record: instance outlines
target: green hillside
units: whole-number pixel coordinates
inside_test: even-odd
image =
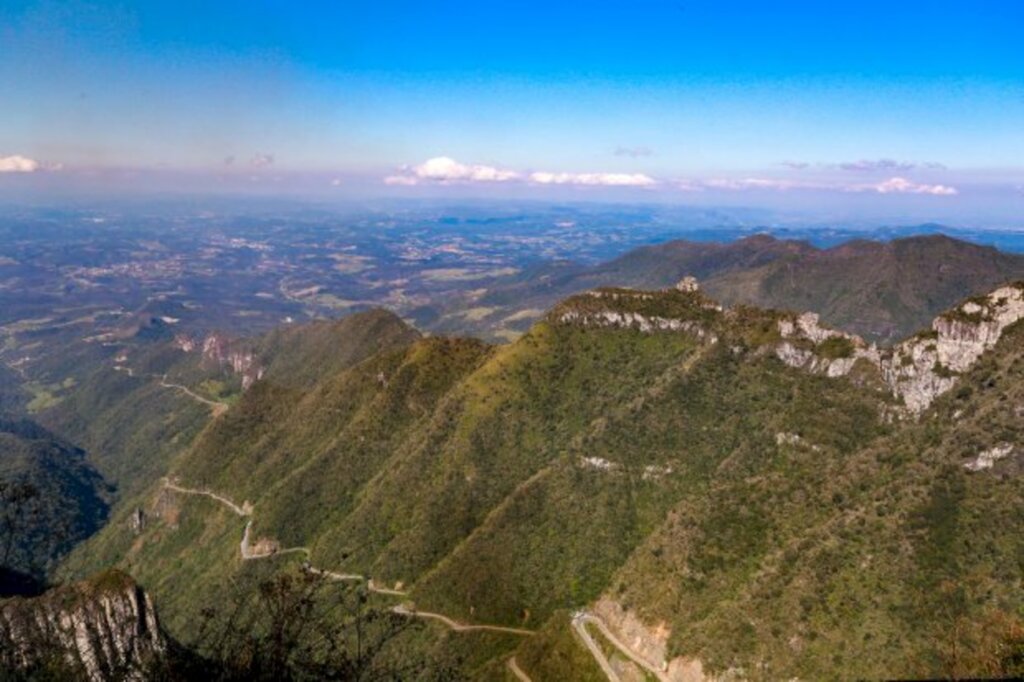
[[[151,590],[172,632],[183,629],[234,575],[307,561],[318,569],[367,577],[408,595],[371,594],[375,603],[413,602],[417,609],[462,622],[529,630],[537,634],[449,632],[439,623],[410,647],[445,647],[468,675],[491,677],[511,655],[535,679],[579,669],[578,679],[592,679],[594,666],[571,663],[589,654],[569,628],[570,613],[596,608],[610,623],[617,608],[650,629],[649,648],[713,671],[742,669],[748,677],[855,678],[960,674],[1010,669],[1024,601],[1020,427],[1024,362],[1021,323],[1007,327],[999,341],[918,418],[886,387],[892,368],[859,341],[812,329],[796,334],[792,315],[744,307],[724,310],[698,291],[603,289],[565,300],[514,344],[491,347],[476,341],[398,334],[388,348],[297,382],[267,373],[170,465],[170,482],[151,484],[129,504],[145,511],[147,526],[138,535],[126,529],[129,507],[68,561],[68,570],[83,572],[117,562]],[[968,343],[974,327],[919,336],[913,344]],[[238,541],[250,521],[252,543],[269,558],[241,561]],[[1016,304],[1000,297],[970,315],[976,325]],[[997,452],[992,467],[964,467],[984,452]],[[923,371],[956,376],[938,364]],[[950,637],[962,652],[950,661]]]
[[[375,311],[333,321],[318,321],[305,325],[285,328],[251,340],[218,340],[217,353],[204,352],[202,340],[192,343],[196,347],[187,351],[170,338],[132,337],[120,347],[116,357],[83,363],[73,388],[65,392],[58,403],[37,415],[42,422],[86,450],[97,468],[120,489],[122,496],[130,496],[166,473],[171,461],[187,449],[217,411],[239,399],[247,372],[237,371],[231,362],[245,357],[248,375],[254,379],[257,370],[277,386],[304,387],[386,348],[410,342],[419,335],[391,313]]]

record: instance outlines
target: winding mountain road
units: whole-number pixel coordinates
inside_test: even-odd
[[[364,576],[357,574],[346,574],[320,569],[310,566],[307,570],[313,574],[322,576],[334,581],[360,581],[364,580]]]
[[[243,503],[243,506],[239,506],[229,499],[223,496],[208,490],[182,487],[172,482],[168,479],[164,477],[163,484],[165,488],[184,494],[205,496],[213,499],[228,507],[237,515],[243,517],[251,517],[252,507],[248,502]]]
[[[263,551],[257,551],[251,548],[250,543],[250,533],[252,521],[250,518],[246,524],[240,544],[240,552],[243,560],[249,560],[266,558],[291,553],[305,553],[308,557],[310,550],[305,547],[296,547],[281,549],[274,549]]]
[[[167,382],[165,373],[160,380],[160,386],[179,390],[191,398],[209,406],[215,417],[221,415],[229,408],[228,404],[223,402],[211,400],[200,395],[183,385]]]
[[[571,627],[594,658],[610,682],[620,682],[620,678],[597,643],[587,629],[588,624],[594,625],[608,641],[632,661],[655,676],[661,682],[670,682],[666,672],[635,653],[615,635],[599,617],[584,611],[578,611],[572,616]],[[208,497],[227,507],[236,515],[247,519],[240,545],[240,555],[243,560],[256,560],[291,553],[310,554],[310,550],[304,546],[257,553],[251,546],[250,536],[254,506],[247,501],[240,506],[229,498],[209,490],[181,486],[164,477],[163,488],[182,494]],[[418,610],[401,604],[392,608],[392,612],[407,617],[436,620],[455,632],[493,632],[523,636],[533,636],[535,631],[527,629],[493,625],[461,623],[443,614]],[[376,586],[373,580],[359,574],[341,573],[309,566],[305,569],[314,574],[336,581],[366,581],[368,591],[391,596],[406,596],[408,592]],[[514,656],[506,660],[507,667],[521,681],[530,682],[530,678],[518,666]]]
[[[366,581],[368,590],[375,593],[394,596],[407,596],[408,592],[400,590],[380,587],[376,584],[372,578],[367,580],[367,578],[361,574],[341,573],[320,569],[310,565],[305,569],[316,575],[322,576],[330,580],[339,581]]]
[[[610,682],[622,682],[620,678],[587,628],[588,624],[595,626],[607,640],[633,662],[652,674],[661,682],[670,682],[664,671],[634,652],[615,635],[599,617],[583,610],[573,614],[571,626],[595,660]],[[227,507],[236,515],[247,519],[239,547],[242,560],[257,560],[290,553],[311,554],[307,547],[296,547],[273,551],[257,552],[252,548],[250,536],[254,506],[247,501],[239,505],[227,497],[209,490],[181,486],[164,477],[163,488],[182,494],[207,497]],[[492,632],[522,636],[532,636],[536,632],[532,630],[504,626],[462,623],[440,613],[420,611],[401,604],[392,608],[392,612],[407,617],[427,619],[441,623],[454,632]],[[373,580],[359,574],[343,573],[322,569],[309,565],[306,570],[331,580],[342,581],[366,582],[368,591],[391,596],[406,596],[408,592],[377,586]],[[519,668],[514,656],[506,660],[506,665],[516,678],[525,682],[531,682],[529,676]]]
[[[586,612],[579,612],[573,615],[571,623],[571,627],[591,654],[610,682],[622,682],[616,672],[612,667],[600,647],[595,641],[586,628]]]
[[[198,394],[187,387],[182,385],[169,382],[167,380],[166,374],[159,376],[153,374],[149,375],[143,375],[155,379],[159,378],[159,384],[161,387],[168,388],[180,391],[195,401],[202,403],[210,407],[214,416],[218,416],[224,413],[229,407],[228,403],[212,400]],[[113,370],[125,373],[130,377],[135,378],[143,378],[143,376],[137,375],[131,367],[120,365],[114,365]]]
[[[607,640],[629,659],[654,676],[661,682],[671,682],[665,670],[653,664],[635,652],[618,638],[599,617],[584,611],[579,611],[573,615],[572,626],[581,638],[611,682],[618,682],[620,678],[611,666],[601,649],[587,630],[587,623],[595,626]]]
[[[404,596],[408,594],[406,591],[381,587],[376,585],[372,578],[367,581],[369,590],[376,593],[397,596]]]
[[[265,552],[257,552],[252,549],[250,537],[253,511],[253,505],[245,501],[241,507],[228,498],[208,490],[184,487],[173,483],[166,476],[163,480],[164,488],[183,494],[208,497],[226,506],[237,515],[247,519],[240,545],[240,552],[242,560],[253,560],[267,558],[288,553],[300,553],[311,554],[307,547],[297,547]],[[392,609],[394,613],[408,617],[432,619],[442,623],[455,632],[487,631],[526,636],[535,634],[533,630],[492,625],[467,624],[456,621],[442,614],[415,610],[399,604]],[[358,574],[339,573],[318,568],[309,565],[305,570],[332,580],[343,581],[366,581],[368,591],[391,596],[406,596],[408,592],[376,586],[373,580]]]
[[[525,629],[491,625],[468,624],[457,622],[442,614],[411,609],[404,605],[393,606],[392,611],[397,614],[409,617],[417,617],[427,619],[433,619],[443,623],[451,630],[459,632],[484,631],[495,632],[525,636],[533,636],[534,631]]]
[[[531,678],[518,666],[515,656],[513,656],[506,660],[506,665],[515,677],[522,682],[532,682]]]

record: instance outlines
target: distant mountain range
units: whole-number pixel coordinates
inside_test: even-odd
[[[470,313],[449,310],[449,317],[430,323],[441,330],[477,332],[498,338],[508,331],[522,331],[560,299],[597,286],[668,287],[687,275],[697,277],[706,291],[724,303],[817,312],[826,323],[883,344],[895,341],[926,325],[937,314],[965,297],[990,290],[1003,283],[1024,277],[1024,257],[940,235],[917,236],[886,241],[853,240],[824,250],[803,241],[780,240],[768,235],[757,235],[730,242],[694,242],[681,240],[640,248],[594,268],[565,264],[544,264],[499,284],[459,305]]]

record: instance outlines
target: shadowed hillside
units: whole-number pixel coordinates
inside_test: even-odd
[[[100,528],[107,518],[110,489],[98,472],[86,461],[84,453],[27,418],[0,416],[0,569],[13,570],[41,580],[53,562]]]

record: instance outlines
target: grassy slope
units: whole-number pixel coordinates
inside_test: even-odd
[[[866,438],[879,431],[875,398],[855,395],[844,382],[831,382],[786,371],[774,360],[747,360],[737,358],[721,343],[635,408],[602,422],[599,428],[550,469],[551,473],[520,490],[499,513],[492,516],[442,569],[424,579],[416,591],[430,602],[459,605],[462,610],[473,606],[481,618],[507,621],[524,612],[542,620],[555,608],[580,607],[598,596],[618,566],[679,500],[702,499],[720,477],[792,476],[796,465],[780,459],[774,434],[788,432],[818,435],[838,449],[848,449],[857,434]],[[580,466],[580,456],[604,458],[622,468],[611,472]],[[670,474],[644,474],[647,466],[672,469]]]
[[[522,670],[534,680],[575,680],[579,682],[606,682],[607,678],[592,656],[578,640],[570,627],[570,616],[568,612],[558,610],[546,623],[537,636],[523,642],[515,653],[517,663]]]
[[[187,447],[211,417],[209,408],[172,389],[161,387],[151,378],[130,377],[124,373],[114,371],[108,366],[100,365],[76,390],[57,406],[40,417],[41,421],[72,440],[89,453],[89,458],[106,477],[117,485],[123,495],[133,494],[166,471],[169,462]]]

